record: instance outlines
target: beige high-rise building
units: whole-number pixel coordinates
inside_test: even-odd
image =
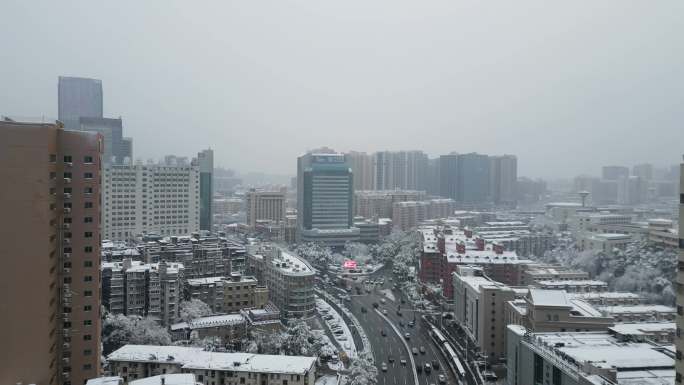
[[[676,376],[675,383],[679,384],[683,382],[684,370],[684,362],[681,357],[684,350],[684,336],[681,332],[684,328],[684,293],[681,288],[684,283],[684,162],[680,166],[680,194],[679,217],[679,256],[677,278],[677,285],[679,288],[677,294],[676,340],[675,341],[677,358],[675,361]]]
[[[0,342],[2,353],[0,360],[0,384],[83,385],[86,379],[98,376],[100,372],[100,229],[100,180],[102,137],[97,133],[63,130],[61,123],[40,123],[18,122],[7,119],[0,121],[0,179],[3,187],[0,193],[0,203],[5,220],[0,221],[0,232],[5,240],[0,251],[4,263],[0,273]]]
[[[255,228],[257,221],[270,221],[278,223],[284,219],[286,207],[286,199],[287,193],[285,187],[279,191],[264,191],[252,189],[248,192],[246,197],[247,223],[251,228]]]
[[[353,187],[355,191],[365,190],[369,190],[373,188],[373,156],[364,152],[349,151],[351,152],[345,154],[353,174]]]

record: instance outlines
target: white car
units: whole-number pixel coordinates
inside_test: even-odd
[[[386,309],[383,309],[382,312],[383,315],[387,315],[388,313]]]
[[[388,370],[387,364],[384,362],[382,362],[381,367],[382,371],[385,372]]]

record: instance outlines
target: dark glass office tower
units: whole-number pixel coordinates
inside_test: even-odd
[[[60,76],[58,80],[58,118],[64,125],[66,129],[79,129],[79,120],[82,117],[97,118],[103,118],[103,98],[102,83],[100,79],[95,79],[72,77],[64,77]]]

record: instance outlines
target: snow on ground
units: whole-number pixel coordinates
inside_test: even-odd
[[[326,326],[333,332],[331,326],[338,324],[343,333],[339,336],[334,334],[336,339],[350,358],[356,358],[357,354],[355,343],[348,326],[337,311],[323,300],[317,297],[316,300],[316,306],[319,310],[319,313],[323,314],[324,313],[320,310],[327,309],[327,314],[333,317],[331,320],[325,320]]]
[[[338,380],[337,376],[330,375],[326,375],[319,378],[315,381],[315,385],[336,385],[338,384]]]
[[[390,289],[382,289],[381,292],[385,297],[394,302],[396,302],[396,298]]]

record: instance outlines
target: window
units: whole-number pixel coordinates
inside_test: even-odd
[[[72,161],[72,156],[68,155],[65,155],[63,158],[64,163],[71,163]]]
[[[86,349],[83,351],[83,355],[85,356],[89,356],[92,355],[92,350],[90,349]]]
[[[56,154],[49,154],[49,162],[54,163],[56,162],[57,156]]]
[[[84,208],[91,208],[93,207],[93,203],[91,202],[86,201],[84,204]]]
[[[91,238],[93,237],[93,233],[91,232],[85,232],[84,235],[85,238]]]
[[[72,178],[72,173],[70,172],[64,172],[63,177],[66,178]]]
[[[90,305],[85,305],[84,307],[84,311],[92,311],[92,306]]]
[[[85,290],[84,292],[84,296],[87,297],[92,297],[93,294],[91,290]]]
[[[93,247],[91,246],[85,246],[84,248],[84,252],[87,253],[92,253],[93,251]]]
[[[84,179],[92,179],[93,177],[93,173],[89,172],[85,172],[87,173],[84,173]]]
[[[89,260],[85,260],[87,261],[84,261],[84,267],[93,267],[93,262]]]
[[[65,284],[71,284],[72,280],[71,277],[64,277],[63,282]]]
[[[91,156],[85,156],[84,159],[84,163],[93,163],[93,157]]]
[[[91,187],[85,187],[84,189],[84,193],[87,194],[92,194],[93,192],[93,188]]]
[[[84,276],[84,282],[91,282],[93,281],[93,277],[88,275],[86,276]]]
[[[92,336],[88,334],[84,335],[83,334],[83,339],[84,341],[88,341],[92,340]]]
[[[71,194],[72,192],[72,188],[68,187],[66,188],[64,188],[64,194]]]
[[[92,326],[92,320],[84,320],[83,322],[84,326]]]
[[[91,217],[85,217],[84,219],[84,223],[93,223],[93,218]]]

